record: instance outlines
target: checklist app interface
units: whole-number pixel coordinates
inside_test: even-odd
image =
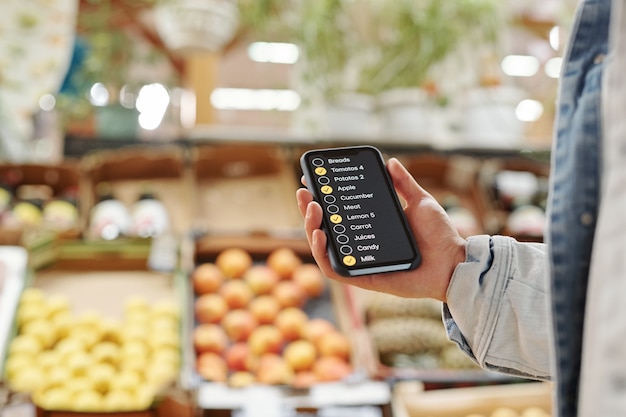
[[[319,199],[327,221],[330,243],[334,248],[339,262],[348,268],[358,268],[404,262],[408,262],[415,257],[412,241],[402,220],[398,215],[399,208],[383,174],[385,168],[376,153],[366,149],[334,157],[331,153],[310,154],[308,161]]]

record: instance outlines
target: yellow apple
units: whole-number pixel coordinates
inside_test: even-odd
[[[38,366],[42,369],[46,371],[55,366],[60,362],[60,356],[58,352],[53,350],[45,350],[41,352],[36,356],[36,362]]]
[[[69,337],[59,341],[55,346],[54,349],[59,355],[60,360],[64,362],[71,357],[78,353],[86,351],[86,344],[83,340],[73,337]]]
[[[122,324],[118,320],[110,318],[104,318],[101,323],[101,329],[100,342],[106,342],[121,343],[122,339],[122,334],[121,336],[122,328]]]
[[[178,306],[174,301],[170,300],[161,300],[154,303],[152,307],[152,319],[153,321],[159,318],[164,318],[171,319],[177,321],[180,319],[180,310]]]
[[[104,318],[100,312],[92,310],[87,310],[78,315],[76,319],[76,326],[81,328],[85,328],[96,329],[100,332]]]
[[[114,412],[129,411],[134,410],[134,400],[133,396],[129,391],[116,389],[110,391],[104,396],[103,401],[103,410],[107,412]]]
[[[31,366],[33,362],[33,355],[29,353],[17,353],[17,352],[9,355],[6,360],[5,365],[5,372],[8,379],[11,380],[20,370],[25,368]]]
[[[117,373],[115,377],[110,381],[109,386],[109,390],[122,390],[134,393],[137,387],[139,387],[142,382],[142,378],[138,372],[130,370],[123,370]]]
[[[48,319],[52,319],[58,314],[71,314],[71,305],[69,300],[66,296],[62,295],[53,295],[46,298],[47,308]]]
[[[65,363],[74,376],[85,376],[87,372],[94,363],[93,359],[91,355],[85,352],[77,352],[69,357],[65,358]]]
[[[169,330],[164,330],[153,334],[147,341],[148,345],[153,351],[162,348],[172,349],[175,350],[179,350],[181,343],[179,333],[175,331]]]
[[[54,387],[45,391],[38,396],[33,398],[35,403],[45,410],[70,410],[72,407],[72,395],[66,388],[60,387]]]
[[[158,363],[166,363],[176,367],[180,367],[181,355],[179,350],[174,348],[166,347],[159,347],[154,349],[151,356],[151,361]]]
[[[171,364],[165,363],[154,362],[145,370],[146,379],[149,383],[152,386],[156,389],[164,388],[176,380],[178,369]]]
[[[141,314],[146,313],[150,314],[150,305],[144,297],[138,296],[132,296],[127,298],[124,304],[124,312],[126,316],[131,316],[136,313],[140,313]]]
[[[32,335],[38,338],[41,343],[42,349],[50,349],[57,340],[57,335],[54,326],[51,326],[48,320],[40,319],[34,319],[24,324],[21,329],[21,333],[25,335]]]
[[[105,341],[106,342],[101,342],[92,347],[91,353],[95,362],[103,363],[107,363],[115,365],[119,362],[121,354],[119,345],[113,342]]]
[[[71,408],[76,411],[87,412],[95,412],[102,411],[104,407],[104,400],[102,394],[94,390],[86,389],[75,393],[72,403],[73,407]]]
[[[149,325],[143,324],[137,322],[133,323],[129,322],[125,322],[122,326],[120,330],[120,335],[122,343],[135,340],[143,341],[147,340],[150,336],[150,329]]]
[[[138,356],[142,356],[147,357],[150,353],[150,349],[146,343],[140,340],[129,340],[124,343],[121,347],[121,353],[123,357],[133,356],[132,357]]]
[[[47,387],[57,387],[62,386],[72,377],[72,373],[68,368],[61,364],[58,364],[48,369],[46,377],[47,379]]]
[[[10,381],[11,388],[17,392],[28,393],[40,388],[45,382],[45,372],[35,364],[23,367],[16,372],[14,374]]]
[[[141,326],[146,328],[150,327],[152,316],[151,310],[144,311],[140,310],[132,311],[126,314],[124,318],[124,322],[128,325]]]
[[[101,329],[94,327],[89,327],[82,325],[84,326],[76,326],[71,329],[69,333],[68,338],[77,339],[82,342],[86,349],[90,349],[101,340]]]
[[[50,320],[55,330],[57,337],[59,340],[67,337],[74,326],[75,322],[75,318],[71,313],[66,311],[62,311],[55,314]]]
[[[34,287],[28,287],[23,290],[20,299],[20,306],[28,304],[33,303],[37,304],[45,302],[46,298],[44,291],[38,288]]]
[[[143,377],[145,369],[148,366],[149,360],[148,356],[133,354],[135,355],[123,355],[120,361],[119,366],[120,370],[128,371],[132,371],[138,375],[138,376]]]
[[[86,375],[92,382],[94,389],[101,393],[105,393],[109,388],[109,384],[115,375],[117,371],[112,365],[105,363],[95,363],[88,369]]]
[[[74,396],[78,393],[87,390],[93,390],[93,383],[90,379],[85,376],[72,376],[71,378],[65,381],[64,387]]]
[[[43,350],[42,344],[40,340],[37,336],[30,334],[19,334],[13,338],[9,346],[8,354],[29,354],[34,356]]]
[[[152,329],[151,333],[156,333],[162,331],[169,331],[178,332],[179,328],[180,328],[179,323],[179,319],[171,317],[163,316],[157,316],[152,319],[151,324],[151,329]]]

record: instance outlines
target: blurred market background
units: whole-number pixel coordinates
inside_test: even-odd
[[[171,141],[183,138],[229,137],[282,138],[286,140],[339,139],[427,144],[438,147],[548,148],[560,62],[575,2],[549,0],[524,2],[485,0],[430,1],[332,0],[317,1],[191,0],[3,0],[0,21],[0,155],[9,160],[57,160],[62,157],[66,138],[118,139],[144,141]]]

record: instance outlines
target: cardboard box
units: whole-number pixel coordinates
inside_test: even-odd
[[[199,145],[193,149],[192,172],[194,182],[195,210],[194,230],[199,238],[198,251],[210,253],[234,245],[246,245],[249,250],[262,250],[263,245],[284,246],[294,246],[305,252],[308,248],[304,235],[303,221],[298,211],[294,193],[299,187],[298,179],[286,149],[280,146],[261,144]],[[235,241],[220,243],[220,239],[235,239]]]
[[[542,382],[534,382],[475,387],[442,389],[443,390],[424,390],[421,382],[409,381],[396,383],[393,389],[393,398],[392,403],[393,415],[397,417],[462,417],[479,414],[487,417],[498,410],[504,415],[503,409],[508,409],[520,413],[531,408],[539,412],[534,415],[549,417],[551,409],[551,384]]]

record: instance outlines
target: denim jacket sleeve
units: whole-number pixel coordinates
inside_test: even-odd
[[[507,374],[535,379],[548,380],[551,374],[551,333],[549,301],[548,259],[545,245],[537,243],[521,243],[510,237],[481,235],[469,238],[466,247],[466,260],[457,266],[450,283],[447,294],[447,302],[444,306],[443,317],[448,336],[483,368]]]

